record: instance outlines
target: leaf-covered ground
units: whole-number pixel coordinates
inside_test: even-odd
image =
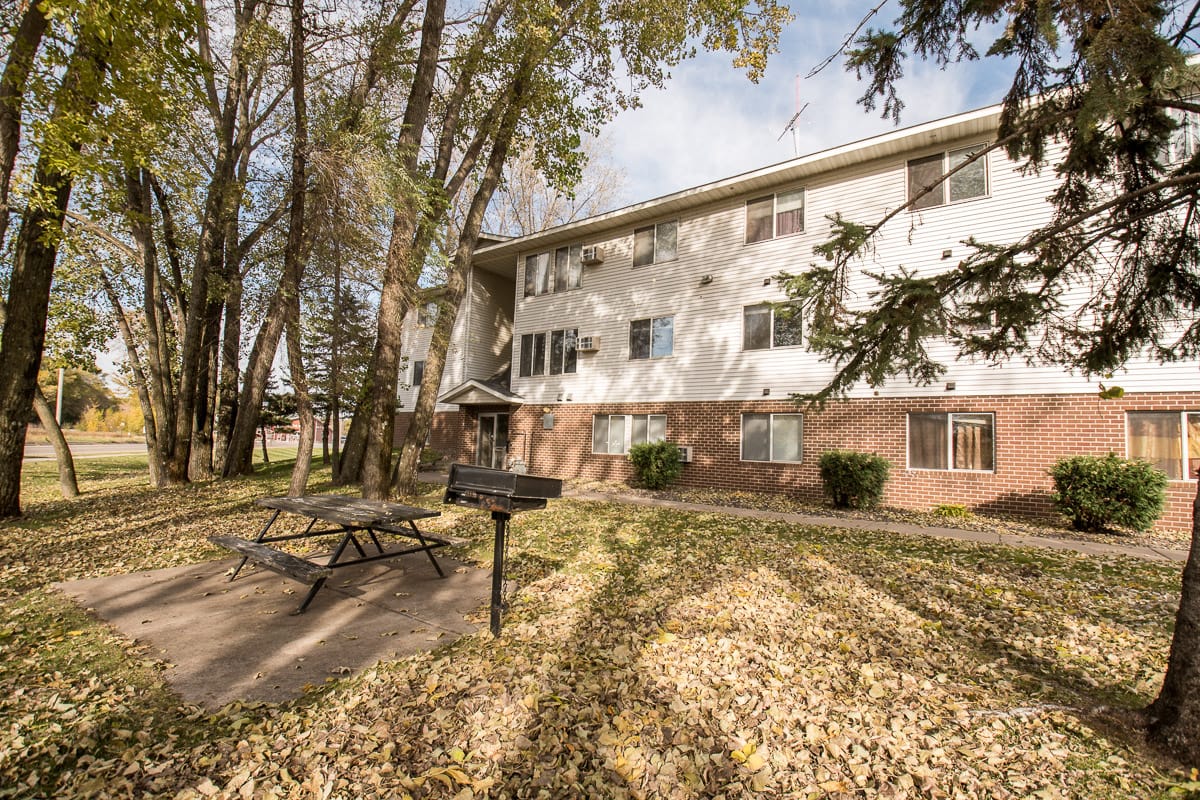
[[[215,530],[244,530],[260,517],[252,498],[283,491],[287,472],[158,492],[146,489],[136,460],[82,461],[85,497],[69,504],[54,499],[49,471],[29,473],[25,519],[0,525],[0,797],[393,797],[938,798],[1022,797],[1129,798],[1184,796],[1196,779],[1152,757],[1122,715],[1152,699],[1162,673],[1178,589],[1178,566],[754,521],[727,516],[564,500],[515,518],[510,554],[510,607],[500,641],[483,631],[432,653],[383,664],[280,705],[230,705],[214,715],[179,702],[162,681],[162,666],[49,588],[51,581],[153,568],[220,557],[203,537]],[[442,507],[433,487],[418,501],[447,512],[435,524],[472,540],[460,556],[487,559],[492,525],[485,513]]]

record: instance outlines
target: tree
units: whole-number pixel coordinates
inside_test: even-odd
[[[520,237],[602,213],[613,208],[619,199],[625,178],[624,174],[610,159],[610,153],[602,138],[588,137],[582,141],[579,151],[584,160],[577,182],[567,186],[557,186],[550,182],[537,162],[536,155],[531,148],[524,148],[508,159],[503,180],[484,219],[484,230],[490,233]]]
[[[416,287],[410,271],[408,291],[399,291],[395,313],[380,315],[380,343],[386,326],[396,351],[378,348],[362,477],[364,495],[386,497],[393,485],[403,492],[411,491],[421,446],[429,430],[450,331],[458,311],[485,212],[500,181],[511,149],[524,146],[553,186],[575,186],[583,163],[579,148],[582,135],[597,134],[600,126],[620,109],[636,104],[643,89],[664,84],[667,69],[693,54],[697,42],[708,49],[730,51],[752,79],[758,78],[790,13],[770,0],[749,4],[680,0],[646,15],[620,3],[593,0],[585,3],[515,4],[510,11],[496,6],[480,27],[480,36],[464,44],[461,73],[446,88],[432,137],[437,143],[434,170],[417,185],[426,186],[425,218],[412,229],[394,229],[417,237],[415,248],[406,243],[396,255],[413,266],[422,263],[434,236],[470,178],[470,199],[456,233],[447,238],[447,289],[441,299],[421,388],[396,470],[381,472],[390,463],[400,321],[411,306]],[[472,93],[485,85],[488,102],[481,107]],[[485,72],[481,64],[500,65]]]
[[[1200,8],[1192,3],[1066,3],[953,4],[932,0],[907,0],[893,26],[865,29],[846,49],[846,67],[867,80],[862,104],[897,119],[903,106],[895,87],[909,53],[942,65],[980,57],[969,35],[980,28],[1004,31],[986,50],[989,57],[1004,57],[1014,70],[994,145],[1031,169],[1053,169],[1060,180],[1053,195],[1051,220],[1014,243],[967,242],[971,253],[959,263],[937,271],[868,276],[877,284],[869,308],[849,295],[846,282],[875,235],[903,209],[864,223],[833,216],[831,238],[816,250],[825,260],[802,274],[786,276],[786,291],[804,305],[811,348],[834,362],[834,376],[822,390],[796,400],[818,404],[844,395],[859,382],[876,387],[898,373],[925,384],[934,381],[944,370],[926,348],[931,341],[954,341],[963,355],[996,360],[1020,357],[1103,376],[1144,353],[1163,361],[1197,358],[1200,346],[1200,150],[1181,150],[1182,136],[1200,113],[1200,74],[1182,52],[1194,43]],[[1192,539],[1167,669],[1160,695],[1144,714],[1149,735],[1190,764],[1200,764],[1200,491],[1194,507]],[[1081,302],[1067,304],[1068,287],[1090,291]],[[985,320],[990,333],[973,334]]]

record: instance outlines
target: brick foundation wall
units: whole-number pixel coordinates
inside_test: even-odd
[[[458,412],[439,412],[434,415],[430,437],[428,446],[448,456],[450,460],[460,460],[459,455],[463,445],[465,414]],[[396,414],[393,437],[393,446],[399,448],[403,443],[413,416],[413,412],[400,412]]]
[[[823,498],[817,460],[826,449],[845,448],[879,453],[893,464],[883,503],[896,507],[925,510],[942,503],[960,504],[977,511],[1045,516],[1051,514],[1049,467],[1061,457],[1078,454],[1125,454],[1125,412],[1133,410],[1183,411],[1200,409],[1200,393],[1128,395],[1116,401],[1076,395],[895,398],[830,403],[823,412],[804,412],[803,464],[740,462],[740,414],[797,411],[788,401],[606,404],[593,405],[557,404],[547,406],[554,417],[553,429],[544,429],[542,407],[521,407],[512,414],[510,425],[511,455],[523,458],[533,473],[583,479],[629,481],[633,475],[625,455],[592,455],[592,414],[666,414],[668,440],[693,447],[693,463],[685,464],[680,486],[783,492],[816,502]],[[995,472],[949,472],[906,469],[906,414],[912,412],[990,412],[995,416]],[[1191,503],[1196,491],[1195,482],[1171,481],[1160,528],[1190,528]],[[460,460],[473,461],[477,414],[461,411],[457,425],[447,419],[442,430],[447,442],[457,441],[458,450],[440,447]]]

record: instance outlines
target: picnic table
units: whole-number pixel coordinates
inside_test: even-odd
[[[303,613],[335,569],[422,552],[426,554],[440,577],[446,577],[432,551],[438,548],[461,543],[460,539],[423,532],[416,525],[417,520],[440,516],[440,512],[394,503],[333,494],[295,497],[269,497],[256,500],[256,505],[272,510],[270,517],[253,540],[227,535],[216,535],[208,537],[214,544],[242,553],[243,559],[232,571],[229,580],[233,582],[248,561],[310,585],[308,594],[293,614]],[[321,564],[270,546],[273,542],[341,535],[327,562]],[[308,518],[307,526],[299,533],[272,534],[271,529],[284,513]],[[411,546],[386,551],[379,538],[383,534],[415,541]],[[319,522],[336,526],[315,529]],[[351,547],[358,556],[344,557]],[[374,546],[370,554],[364,545]]]

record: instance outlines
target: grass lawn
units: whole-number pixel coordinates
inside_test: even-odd
[[[52,581],[148,569],[225,557],[204,539],[212,531],[251,531],[263,518],[252,499],[285,491],[289,464],[276,464],[253,478],[153,491],[144,485],[144,458],[110,458],[78,462],[83,497],[68,504],[56,498],[52,463],[26,467],[25,519],[0,524],[0,797],[281,797],[314,798],[477,797],[1186,798],[1197,780],[1148,753],[1123,718],[1154,697],[1163,670],[1179,582],[1179,566],[750,520],[729,516],[564,500],[514,519],[510,554],[511,606],[498,642],[484,631],[425,655],[381,664],[361,675],[328,682],[287,705],[230,705],[214,715],[183,703],[165,686],[163,665],[49,588]],[[460,557],[490,560],[491,521],[484,512],[442,507],[437,487],[415,501],[446,512],[428,525],[470,539]],[[324,470],[315,474],[312,491],[329,491]]]

